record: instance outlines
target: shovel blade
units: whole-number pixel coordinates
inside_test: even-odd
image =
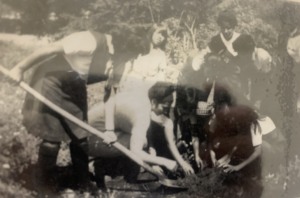
[[[159,180],[159,182],[160,184],[170,188],[175,188],[185,190],[189,188],[185,186],[179,186],[177,182],[177,180],[163,179],[161,180]]]

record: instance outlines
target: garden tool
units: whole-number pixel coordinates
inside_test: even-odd
[[[31,94],[50,108],[61,115],[77,125],[102,139],[105,139],[105,134],[82,121],[72,115],[59,107],[43,96],[32,88],[27,84],[25,82],[21,81],[18,85],[27,92]],[[129,150],[118,142],[116,142],[111,145],[113,146],[139,165],[149,172],[157,177],[158,177],[159,181],[160,184],[167,187],[174,188],[186,189],[188,188],[184,187],[176,185],[176,180],[170,180],[163,177],[156,173],[150,165],[146,163],[136,155]],[[9,71],[7,69],[0,65],[0,71],[4,74],[8,76],[9,75]]]

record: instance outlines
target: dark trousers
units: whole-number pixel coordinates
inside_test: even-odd
[[[87,147],[87,141],[83,140],[78,143],[71,142],[70,146],[70,150],[72,161],[72,166],[66,167],[60,167],[56,166],[56,162],[58,154],[60,147],[60,143],[56,142],[50,142],[44,140],[40,146],[37,166],[36,175],[36,186],[37,190],[43,193],[48,193],[50,194],[55,193],[62,189],[67,188],[71,188],[81,190],[87,190],[90,181],[90,177],[88,169],[88,157],[85,151]]]
[[[86,152],[88,147],[87,139],[84,139],[84,140],[78,143],[79,144],[71,142],[70,147],[70,151],[72,160],[73,168],[73,173],[75,184],[75,188],[78,189],[86,190],[88,188],[90,180],[90,177],[88,165],[89,161],[88,156]]]
[[[95,175],[95,179],[98,188],[105,188],[105,182],[104,178],[106,174],[107,175],[114,177],[121,175],[125,176],[124,177],[124,180],[129,183],[133,183],[137,182],[138,175],[140,171],[140,167],[133,161],[127,157],[125,156],[119,156],[121,157],[107,158],[97,158],[94,162]]]

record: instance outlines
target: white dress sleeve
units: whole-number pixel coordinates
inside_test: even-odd
[[[258,121],[261,131],[262,135],[265,135],[275,130],[276,128],[275,124],[274,123],[271,119],[270,117],[266,117],[262,119],[259,119]]]

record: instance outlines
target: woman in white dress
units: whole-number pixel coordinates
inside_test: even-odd
[[[150,87],[154,85],[158,81],[165,81],[165,76],[164,71],[166,67],[166,60],[165,49],[167,42],[167,30],[163,25],[159,24],[154,24],[149,30],[146,37],[145,42],[146,48],[144,52],[143,52],[134,60],[126,63],[124,72],[120,81],[119,86],[119,91],[132,90],[139,88],[145,89],[146,93]]]

